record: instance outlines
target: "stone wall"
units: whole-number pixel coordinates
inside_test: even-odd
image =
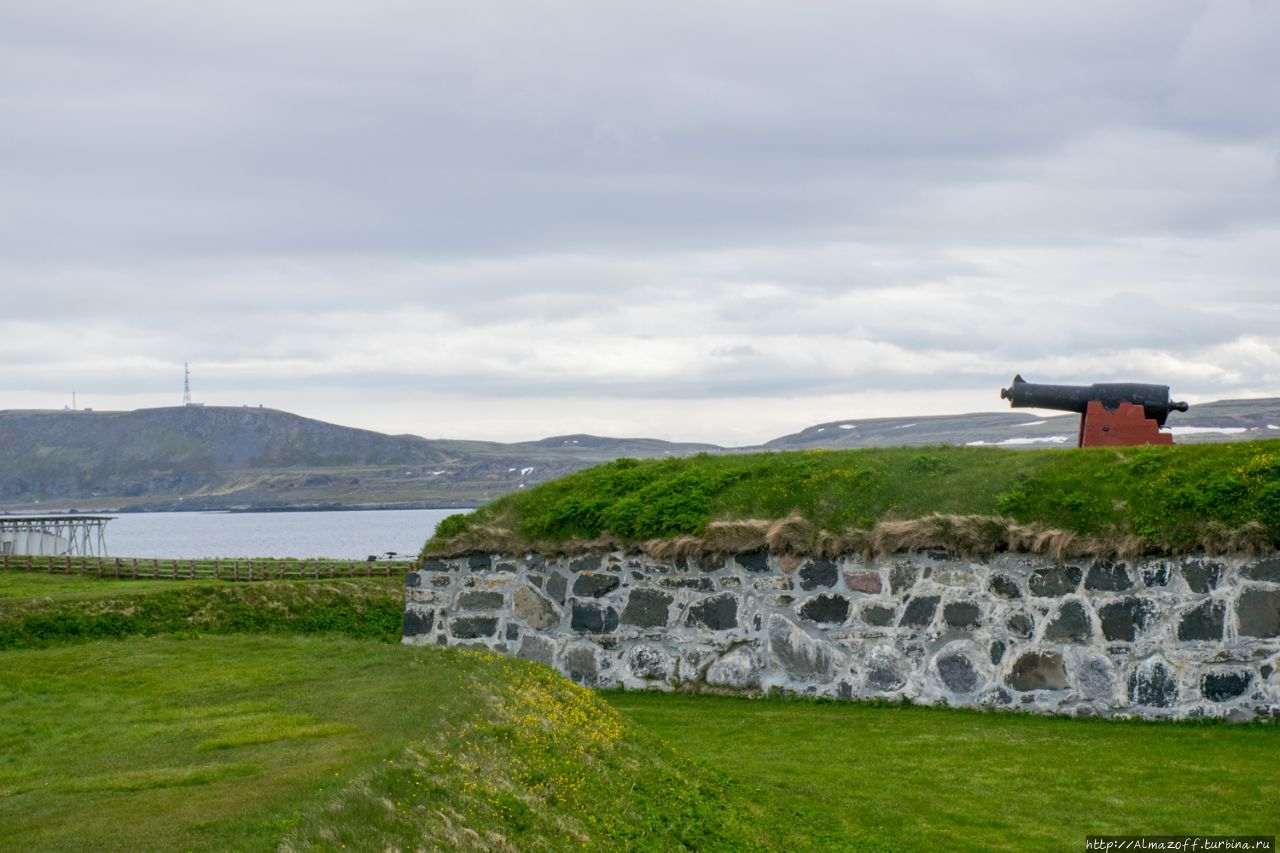
[[[1192,557],[1134,562],[1095,560],[1064,562],[1024,555],[1001,555],[982,562],[952,560],[941,554],[900,555],[885,559],[799,559],[756,552],[718,559],[665,561],[620,552],[605,555],[544,559],[536,554],[517,559],[486,555],[427,561],[408,575],[404,643],[482,646],[549,664],[576,681],[593,686],[670,687],[690,682],[737,691],[780,689],[805,695],[897,699],[962,706],[1015,708],[1040,712],[1182,718],[1224,716],[1235,721],[1280,714],[1280,560]]]

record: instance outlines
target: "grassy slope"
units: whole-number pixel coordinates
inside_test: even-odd
[[[815,535],[867,531],[880,524],[941,514],[1005,518],[1020,524],[1067,531],[1107,542],[1129,541],[1142,551],[1168,551],[1235,543],[1263,549],[1280,545],[1280,442],[1261,441],[1236,444],[1108,449],[1017,451],[984,447],[938,447],[711,456],[655,461],[617,460],[495,501],[471,515],[447,518],[425,550],[434,554],[483,546],[488,538],[510,547],[555,547],[557,543],[608,536],[627,542],[705,534],[714,522],[730,519],[779,520],[798,514],[809,522]]]
[[[1273,768],[1280,731],[1276,726],[1144,725],[975,713],[959,710],[647,694],[596,696],[541,667],[484,652],[398,646],[392,631],[373,641],[339,636],[291,636],[304,622],[257,620],[249,630],[276,635],[152,636],[74,644],[0,653],[0,850],[335,849],[641,850],[846,849],[1058,849],[1076,846],[1085,832],[1277,832],[1277,821],[1266,805],[1280,795]],[[0,573],[0,604],[53,608],[132,600],[136,612],[163,614],[169,609],[141,607],[146,598],[172,596],[176,584]],[[312,582],[238,585],[255,591],[253,600],[232,602],[264,612],[289,610]]]
[[[1274,763],[1280,751],[1280,727],[1147,723],[1069,719],[904,706],[617,693],[608,695],[611,704],[688,755],[721,770],[754,790],[776,849],[901,850],[952,849],[1031,850],[1082,849],[1086,834],[1138,834],[1280,834],[1280,813],[1269,806],[1280,794]]]
[[[144,638],[43,650],[4,652],[0,688],[0,849],[33,850],[318,849],[413,849],[425,841],[433,848],[537,849],[612,848],[629,844],[667,850],[711,836],[733,846],[753,844],[752,833],[724,807],[732,789],[626,722],[594,695],[534,665],[475,652],[415,648],[339,638],[247,636],[194,639]]]

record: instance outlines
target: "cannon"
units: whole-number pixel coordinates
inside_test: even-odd
[[[1026,382],[1021,375],[1016,375],[1010,387],[1001,389],[1001,398],[1009,400],[1013,408],[1039,408],[1080,413],[1081,417],[1078,446],[1125,446],[1147,444],[1172,444],[1172,434],[1160,431],[1172,411],[1187,412],[1188,403],[1171,401],[1169,386],[1138,383],[1097,383],[1089,386],[1049,385]]]

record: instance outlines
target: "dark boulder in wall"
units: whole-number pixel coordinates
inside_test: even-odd
[[[601,634],[616,632],[619,622],[618,613],[614,608],[591,602],[582,602],[574,601],[571,610],[571,629],[583,633]]]
[[[631,590],[621,617],[622,623],[639,627],[665,627],[669,621],[669,610],[674,598],[668,593],[655,589],[637,588]]]
[[[1057,615],[1045,629],[1045,640],[1059,642],[1084,643],[1092,636],[1092,626],[1090,616],[1083,603],[1078,600],[1070,600],[1062,603]]]
[[[620,580],[618,576],[612,574],[591,572],[584,572],[575,579],[572,589],[574,596],[599,598],[619,588]]]
[[[1005,574],[996,574],[991,577],[989,584],[990,590],[996,594],[1006,598],[1013,599],[1021,598],[1022,594],[1021,590],[1015,578]]]
[[[737,627],[738,596],[728,593],[722,594],[704,599],[689,608],[687,620],[690,625],[701,625],[711,630],[728,630]]]
[[[1225,607],[1222,602],[1206,601],[1199,606],[1182,614],[1178,627],[1177,636],[1179,641],[1220,641],[1223,637],[1225,621]]]
[[[976,602],[952,602],[945,605],[943,615],[944,620],[949,627],[958,628],[971,628],[976,627],[982,622],[982,612],[980,607]]]
[[[830,588],[836,584],[838,577],[837,567],[833,562],[826,560],[818,560],[807,563],[800,570],[800,585],[803,590],[809,591],[819,588]]]
[[[1165,662],[1159,660],[1143,662],[1130,676],[1128,684],[1129,699],[1136,704],[1149,707],[1166,708],[1177,703],[1179,686],[1176,674]]]
[[[909,600],[899,624],[900,627],[913,626],[917,627],[926,626],[931,623],[935,615],[941,596],[920,596]]]
[[[406,609],[404,614],[402,636],[411,637],[430,633],[434,625],[434,611],[430,610],[423,611],[412,609]]]
[[[1070,687],[1061,654],[1054,652],[1028,652],[1019,657],[1007,679],[1008,685],[1015,690],[1023,692],[1037,690],[1064,690]]]
[[[1134,642],[1138,633],[1146,627],[1150,614],[1150,607],[1138,597],[1128,597],[1109,602],[1100,607],[1098,611],[1103,634],[1106,640],[1112,642]]]
[[[1237,599],[1236,608],[1240,635],[1258,638],[1270,638],[1280,636],[1280,590],[1271,590],[1254,588],[1244,590]]]
[[[449,622],[451,635],[456,639],[472,639],[495,636],[497,629],[498,617],[489,617],[470,616],[466,617],[456,617]]]
[[[822,594],[806,600],[799,608],[799,615],[803,618],[810,621],[827,624],[842,624],[848,617],[850,606],[849,598],[835,594]]]
[[[501,592],[481,591],[468,591],[460,594],[457,601],[457,606],[462,609],[485,610],[497,610],[502,608],[504,603],[504,596]]]
[[[1201,677],[1201,693],[1208,700],[1214,702],[1226,702],[1241,696],[1250,688],[1252,681],[1252,673],[1247,671],[1222,671],[1206,673]]]
[[[1028,587],[1031,595],[1042,597],[1055,597],[1074,592],[1079,588],[1083,573],[1080,567],[1072,565],[1059,565],[1052,568],[1040,569],[1032,573],[1028,580]]]
[[[1099,560],[1092,565],[1085,580],[1085,588],[1092,591],[1127,591],[1133,587],[1133,582],[1124,563],[1105,560]]]
[[[1216,589],[1221,577],[1223,567],[1221,563],[1201,558],[1190,558],[1182,562],[1181,569],[1183,577],[1192,592],[1201,593],[1207,593]]]
[[[937,667],[940,679],[947,688],[955,693],[970,693],[978,688],[980,680],[980,674],[968,656],[960,653],[951,653],[940,657],[937,661]]]

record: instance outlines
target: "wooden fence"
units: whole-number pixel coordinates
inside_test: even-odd
[[[415,561],[396,560],[374,561],[350,561],[323,559],[195,559],[121,558],[83,556],[44,556],[0,554],[0,570],[33,572],[121,579],[256,581],[277,580],[298,580],[401,575],[417,566]]]

